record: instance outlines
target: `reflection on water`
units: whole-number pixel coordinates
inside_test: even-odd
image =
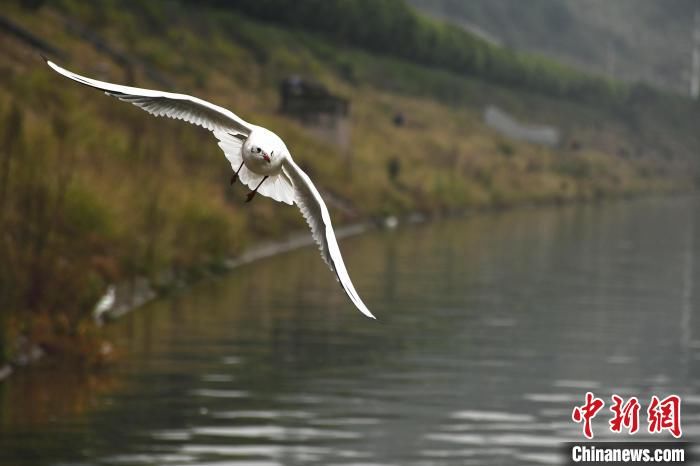
[[[114,326],[115,337],[133,353],[111,375],[124,386],[94,400],[94,408],[85,413],[64,415],[42,424],[23,424],[21,413],[35,402],[30,391],[18,391],[26,376],[13,377],[4,388],[14,399],[3,402],[0,463],[10,465],[336,465],[559,464],[561,441],[581,438],[580,427],[570,420],[571,410],[589,390],[607,401],[611,393],[639,397],[645,407],[651,394],[664,396],[674,391],[684,396],[683,428],[688,439],[700,437],[700,330],[697,317],[700,204],[696,199],[680,198],[500,213],[367,235],[342,241],[349,267],[357,288],[380,320],[371,322],[351,307],[313,248],[258,262],[217,281],[205,283],[174,299],[155,303]],[[607,439],[607,415],[601,415],[595,434]]]
[[[5,435],[9,431],[21,429],[29,429],[53,422],[65,416],[79,415],[93,409],[101,404],[100,395],[117,390],[121,387],[121,383],[111,372],[79,370],[73,365],[61,366],[46,370],[22,370],[11,376],[12,382],[0,383],[0,435]]]

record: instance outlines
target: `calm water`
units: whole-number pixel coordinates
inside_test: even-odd
[[[341,241],[349,270],[361,295],[380,320],[371,322],[352,308],[312,247],[246,266],[219,280],[204,283],[182,295],[147,307],[112,327],[115,340],[130,352],[118,366],[103,374],[83,375],[44,370],[25,371],[1,386],[0,463],[4,465],[465,465],[558,464],[560,441],[581,438],[580,427],[570,421],[571,411],[589,389],[609,403],[610,393],[639,397],[645,409],[651,395],[683,394],[683,425],[686,439],[700,438],[700,298],[696,286],[700,277],[700,200],[680,198],[510,212],[374,233]],[[596,434],[605,438],[609,413],[602,413],[593,423]]]

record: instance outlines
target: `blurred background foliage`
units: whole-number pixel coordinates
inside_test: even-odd
[[[47,350],[65,351],[67,341],[77,341],[78,352],[93,353],[99,345],[89,324],[94,304],[110,283],[146,276],[155,281],[166,270],[185,280],[219,268],[222,262],[252,244],[306,229],[298,210],[261,198],[244,205],[245,189],[229,186],[230,168],[210,133],[178,122],[160,119],[59,77],[46,67],[39,55],[42,49],[67,68],[104,80],[193,94],[234,110],[240,117],[275,130],[321,189],[337,225],[391,215],[442,215],[466,210],[527,204],[578,201],[692,189],[697,180],[699,102],[643,84],[629,84],[582,72],[549,59],[494,45],[459,27],[420,15],[403,1],[237,0],[125,2],[121,1],[5,1],[2,16],[44,43],[37,46],[4,29],[0,34],[0,238],[0,354],[11,358],[17,335],[26,335]],[[345,148],[324,140],[297,120],[279,113],[278,83],[292,74],[311,78],[350,101],[349,125],[352,144]],[[495,103],[521,119],[557,125],[564,137],[557,147],[548,147],[506,138],[482,123],[482,109]]]
[[[430,15],[467,29],[489,42],[520,51],[537,52],[575,66],[587,68],[613,79],[620,79],[631,82],[641,81],[666,89],[686,94],[689,90],[690,66],[693,44],[691,40],[697,2],[693,0],[673,0],[665,2],[650,0],[533,0],[526,2],[515,0],[409,0],[410,4]]]

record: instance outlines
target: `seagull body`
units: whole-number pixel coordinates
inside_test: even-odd
[[[249,202],[256,192],[280,202],[297,205],[309,226],[323,258],[352,302],[367,317],[374,318],[357,293],[346,270],[335,236],[327,208],[318,191],[307,175],[294,161],[283,140],[270,130],[247,122],[229,110],[192,96],[113,84],[85,77],[67,70],[46,59],[47,64],[56,72],[79,83],[104,91],[108,95],[133,104],[154,115],[178,119],[203,127],[213,133],[235,173],[232,179],[232,183],[238,179],[253,190],[248,195]]]

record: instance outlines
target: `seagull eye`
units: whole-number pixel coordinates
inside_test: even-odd
[[[259,153],[261,152],[261,150],[258,146],[258,148],[256,148],[256,152]]]

